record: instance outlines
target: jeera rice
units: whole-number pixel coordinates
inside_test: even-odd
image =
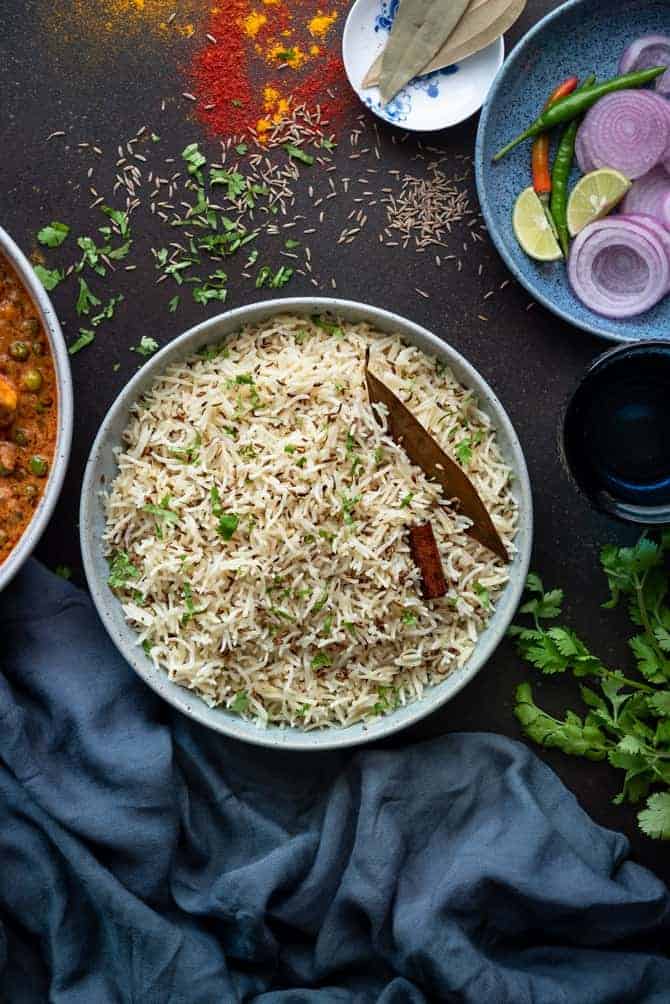
[[[511,472],[501,457],[492,425],[472,394],[433,357],[367,325],[283,314],[170,366],[133,408],[118,457],[118,472],[106,497],[105,549],[110,563],[110,582],[122,601],[124,614],[152,659],[173,681],[198,693],[210,706],[219,705],[256,721],[311,729],[352,723],[388,712],[413,700],[467,661],[507,580],[507,566],[465,533],[468,522],[390,439],[369,405],[364,377],[365,349],[370,344],[370,369],[401,398],[450,455],[465,466],[511,554],[518,514],[510,486]],[[426,602],[408,544],[408,527],[431,521],[450,590],[444,598]]]

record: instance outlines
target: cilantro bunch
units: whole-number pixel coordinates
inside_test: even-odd
[[[510,630],[521,656],[545,675],[569,672],[579,681],[579,690],[587,713],[568,711],[563,719],[552,717],[535,704],[530,683],[523,683],[517,688],[515,713],[527,737],[544,746],[593,760],[606,760],[624,773],[623,788],[614,803],[646,801],[646,806],[638,815],[639,827],[650,837],[670,840],[670,580],[667,560],[670,550],[670,532],[666,532],[657,542],[643,535],[634,547],[606,546],[599,558],[609,586],[610,598],[602,607],[610,610],[625,601],[635,632],[628,641],[636,669],[632,672],[608,668],[569,627],[555,624],[562,612],[563,592],[559,588],[546,592],[539,576],[530,574],[526,586],[530,597],[519,612],[530,618],[531,626],[514,626]]]

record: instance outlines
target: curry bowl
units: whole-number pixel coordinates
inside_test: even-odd
[[[86,468],[81,494],[80,534],[84,568],[94,603],[112,640],[137,674],[165,700],[193,719],[221,733],[255,744],[298,751],[330,749],[378,740],[411,725],[450,700],[484,666],[504,636],[522,594],[530,557],[532,538],[532,503],[530,485],[522,449],[506,412],[485,380],[459,353],[435,335],[407,319],[375,307],[344,300],[311,297],[273,300],[242,307],[212,318],[187,331],[151,358],[124,388],[109,411],[97,435]],[[205,357],[217,352],[214,346],[230,337],[229,346],[242,327],[262,325],[278,315],[291,315],[308,320],[326,314],[337,318],[340,323],[366,324],[383,333],[393,333],[449,368],[457,380],[474,394],[497,436],[498,449],[513,475],[510,490],[518,509],[518,525],[507,580],[467,662],[424,690],[422,696],[382,716],[344,726],[334,725],[309,731],[288,725],[269,725],[262,727],[221,706],[211,706],[193,691],[178,685],[144,651],[134,627],[125,618],[122,604],[109,585],[110,570],[104,538],[106,525],[105,497],[119,470],[119,455],[131,408],[171,364],[178,364],[197,352]]]
[[[16,341],[12,342],[0,370],[4,387],[16,394],[15,422],[0,428],[0,444],[6,452],[2,455],[10,458],[9,465],[3,463],[0,481],[0,502],[6,510],[2,528],[9,536],[6,546],[12,548],[0,565],[0,591],[4,588],[32,552],[46,527],[61,492],[69,458],[73,426],[73,396],[69,358],[59,322],[49,298],[28,260],[10,236],[0,226],[0,258],[8,264],[27,295],[36,316],[30,319],[37,331],[44,334],[49,355],[48,366],[43,357],[32,364],[33,375],[40,385],[23,388],[4,375],[18,355],[20,345],[27,358],[38,360],[37,356],[29,356],[32,347]],[[18,419],[28,412],[23,408],[22,395],[24,391],[41,420],[26,430],[15,426]],[[49,425],[49,457],[41,456],[40,428]],[[52,381],[56,399],[39,393],[44,373],[48,371],[46,386]],[[21,496],[21,507],[25,506],[24,496],[39,499],[31,510],[19,509],[17,500]],[[32,344],[33,352],[45,349],[41,335],[38,342]],[[21,448],[27,445],[35,452],[27,463],[28,450]],[[43,419],[48,408],[49,420]]]

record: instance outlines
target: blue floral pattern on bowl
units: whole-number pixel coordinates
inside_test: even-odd
[[[399,0],[355,0],[346,21],[343,36],[343,58],[348,79],[362,102],[383,120],[409,130],[428,131],[447,128],[465,120],[479,109],[503,60],[504,54],[503,38],[499,38],[484,49],[455,65],[413,79],[386,105],[382,105],[377,87],[363,87],[363,81],[374,59],[383,49],[399,6]]]

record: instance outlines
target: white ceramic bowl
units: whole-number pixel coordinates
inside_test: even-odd
[[[327,298],[295,298],[262,302],[230,311],[210,319],[184,333],[147,362],[116,399],[99,430],[85,471],[80,506],[80,533],[84,567],[94,602],[112,640],[142,679],[171,704],[195,720],[222,733],[255,744],[294,750],[332,749],[380,739],[414,723],[447,702],[481,669],[502,639],[514,615],[522,593],[530,559],[532,539],[532,504],[530,484],[523,453],[509,418],[488,384],[460,354],[422,327],[385,310],[350,301]],[[280,312],[308,315],[329,312],[353,323],[366,321],[380,330],[398,333],[402,338],[449,364],[458,379],[476,392],[482,408],[489,414],[497,430],[502,452],[515,474],[513,487],[520,511],[520,523],[516,543],[517,551],[511,564],[510,579],[467,664],[424,693],[422,699],[366,724],[309,732],[273,726],[263,729],[222,708],[211,708],[194,693],[171,682],[165,672],[156,668],[138,644],[134,630],[125,622],[120,603],[107,585],[108,565],[103,553],[102,540],[105,518],[101,494],[114,478],[117,468],[114,451],[120,446],[130,407],[168,365],[194,353],[199,348],[235,333],[244,324],[257,324]]]
[[[0,567],[0,591],[6,586],[35,548],[51,516],[61,491],[70,455],[73,423],[73,396],[69,357],[59,322],[49,298],[28,260],[4,229],[0,226],[0,252],[10,263],[26,289],[39,315],[48,340],[55,368],[58,397],[58,423],[55,453],[43,494],[31,521],[11,553]]]
[[[504,60],[504,42],[501,36],[482,50],[450,67],[413,79],[385,107],[381,103],[378,87],[362,88],[362,82],[371,64],[385,45],[390,29],[389,8],[393,6],[393,0],[357,0],[348,15],[343,34],[342,48],[344,65],[350,84],[362,102],[384,121],[411,131],[433,131],[453,126],[467,119],[481,108],[493,81]]]

